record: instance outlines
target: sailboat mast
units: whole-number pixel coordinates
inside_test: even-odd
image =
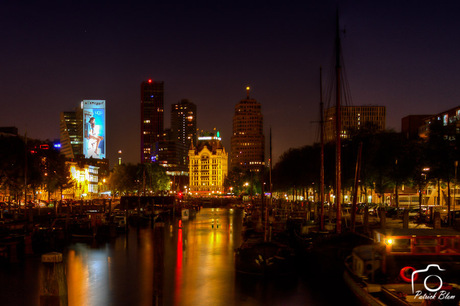
[[[341,232],[341,78],[340,80],[341,74],[340,49],[339,18],[339,15],[337,10],[337,17],[336,40],[336,195],[335,199],[336,203],[336,231],[339,235]]]
[[[272,209],[272,194],[273,190],[272,189],[272,133],[271,128],[270,126],[270,130],[269,149],[269,187],[270,191],[269,208]],[[271,241],[271,228],[270,231],[268,240]],[[268,223],[268,209],[266,219]]]
[[[272,133],[271,128],[270,126],[270,131],[269,148],[269,181],[270,187],[269,185],[270,191],[270,206],[272,203],[271,204],[272,200]]]
[[[324,231],[324,109],[323,111],[324,105],[323,101],[322,78],[322,69],[320,66],[320,132],[321,150],[321,154],[320,177],[320,229]]]

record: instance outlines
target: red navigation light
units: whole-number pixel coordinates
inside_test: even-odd
[[[149,78],[148,83],[152,83],[152,80],[150,79]]]

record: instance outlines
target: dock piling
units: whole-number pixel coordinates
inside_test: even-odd
[[[41,258],[42,264],[42,268],[40,272],[40,297],[39,306],[64,306],[68,305],[67,283],[62,253],[52,252],[51,253],[43,254]]]

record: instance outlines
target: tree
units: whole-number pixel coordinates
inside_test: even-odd
[[[242,193],[244,190],[244,184],[246,180],[244,171],[240,168],[238,167],[234,167],[233,169],[229,171],[227,176],[226,176],[223,184],[225,189],[226,190],[230,191],[231,190],[234,194],[238,195]]]
[[[170,180],[164,168],[157,164],[152,163],[136,164],[124,164],[115,166],[110,175],[108,180],[109,188],[115,193],[119,195],[124,195],[141,194],[144,190],[147,192],[157,193],[162,191],[169,190],[170,186]]]
[[[114,167],[109,177],[108,182],[109,188],[116,194],[121,195],[119,196],[125,195],[136,193],[139,187],[139,182],[137,182],[137,166],[132,164],[122,164]]]
[[[253,172],[249,170],[244,170],[238,167],[234,167],[228,174],[224,181],[224,186],[226,190],[230,190],[232,187],[232,192],[237,195],[244,193],[251,195],[262,194],[262,185],[261,180],[265,180],[264,173],[257,172]]]
[[[70,188],[75,184],[71,177],[69,167],[66,163],[66,159],[64,155],[60,154],[60,152],[55,149],[51,147],[47,149],[41,149],[36,152],[36,156],[34,158],[38,160],[37,166],[38,166],[42,175],[42,181],[46,184],[45,188],[48,193],[48,201],[50,201],[50,194],[60,190],[62,200],[62,193],[63,189]]]
[[[24,176],[25,170],[25,158],[26,150],[24,140],[17,136],[10,137],[6,136],[0,136],[0,188],[4,190],[5,194],[14,195],[19,201],[19,196],[23,191],[25,180]]]
[[[426,145],[426,150],[427,162],[429,169],[429,178],[436,181],[438,188],[438,200],[437,205],[441,205],[440,201],[441,183],[443,182],[447,184],[447,192],[448,220],[450,225],[451,196],[450,193],[450,183],[454,177],[455,168],[454,170],[455,161],[459,159],[459,155],[457,143],[456,125],[450,124],[445,126],[441,120],[435,120],[430,124],[430,128]]]
[[[140,182],[145,182],[145,187],[146,191],[149,191],[153,193],[157,193],[163,191],[169,190],[170,186],[170,180],[166,173],[165,168],[156,163],[144,163],[138,165],[137,177]]]

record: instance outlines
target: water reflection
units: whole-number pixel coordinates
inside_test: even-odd
[[[226,305],[234,299],[234,248],[240,244],[240,235],[234,235],[234,231],[241,231],[241,213],[231,213],[225,209],[202,209],[192,221],[175,220],[166,223],[164,227],[152,229],[133,229],[125,236],[120,236],[114,243],[94,246],[83,243],[78,243],[71,246],[66,255],[69,305],[124,305],[128,304],[143,305],[163,304],[168,305],[194,305],[201,304]]]
[[[187,221],[174,220],[166,222],[163,227],[132,229],[125,235],[120,235],[115,241],[98,245],[82,242],[72,244],[64,253],[67,275],[68,295],[69,305],[220,305],[327,305],[322,293],[317,294],[317,288],[311,289],[316,285],[304,281],[292,280],[264,280],[240,278],[235,276],[234,267],[234,249],[241,244],[242,211],[210,208],[201,210],[194,219]],[[38,292],[36,284],[39,279],[40,262],[36,258],[27,261],[25,265],[0,272],[0,287],[10,291],[5,305],[35,305],[30,301],[38,301]],[[23,296],[24,287],[28,288],[27,297]],[[337,298],[328,303],[332,305],[337,302]],[[5,275],[9,281],[4,280]]]
[[[95,250],[89,249],[83,244],[78,244],[73,247],[75,248],[68,251],[67,256],[67,265],[68,299],[75,305],[102,305],[106,304],[109,293],[110,279],[109,274],[110,268],[109,264],[110,258],[107,254],[106,250]]]
[[[172,297],[171,305],[196,305],[200,304],[219,305],[225,305],[234,299],[234,248],[240,244],[240,237],[234,238],[232,229],[234,223],[241,223],[241,214],[229,214],[229,210],[217,209],[202,209],[194,221],[183,222],[182,229],[178,230],[177,237],[172,238],[177,241],[176,256],[176,267],[175,291]],[[235,222],[235,218],[240,219]]]

